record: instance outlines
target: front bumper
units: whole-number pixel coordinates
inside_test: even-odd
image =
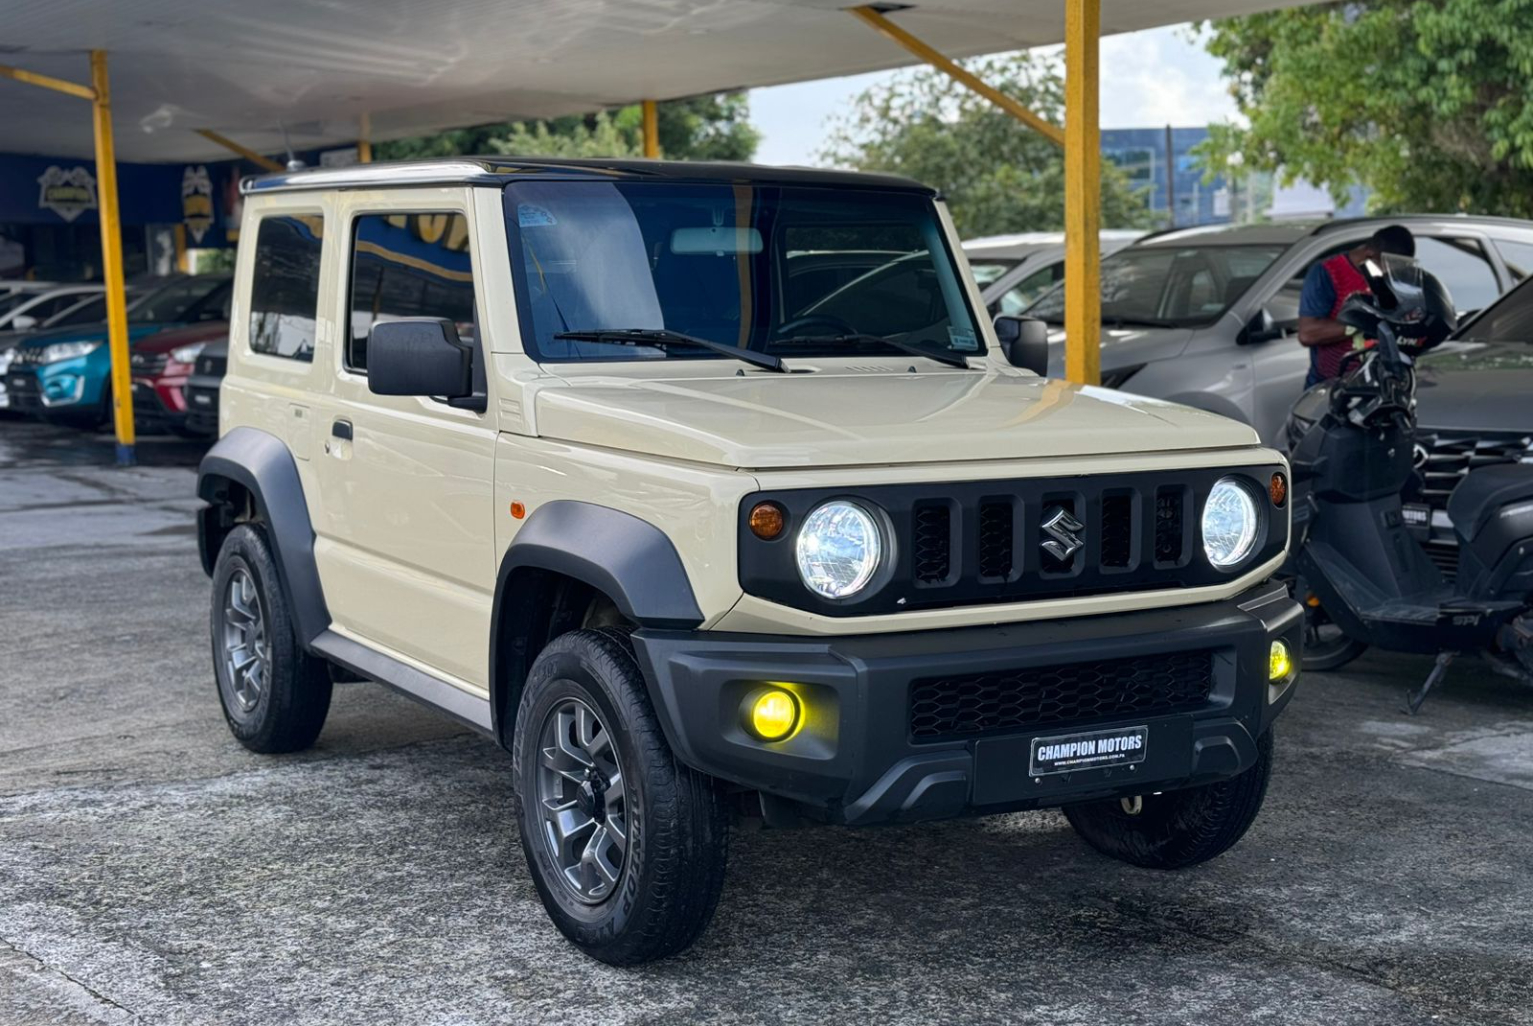
[[[1254,763],[1257,740],[1293,696],[1293,678],[1273,685],[1268,672],[1270,643],[1281,637],[1299,659],[1303,611],[1275,581],[1228,601],[1172,609],[1053,621],[895,634],[820,638],[639,629],[632,637],[666,736],[680,761],[702,772],[771,797],[763,804],[818,819],[855,824],[942,818],[969,812],[1000,812],[1189,787],[1236,775]],[[1167,710],[1140,689],[1131,711],[1079,716],[1055,682],[1042,720],[938,737],[913,722],[912,689],[935,679],[1011,680],[1079,665],[1175,657],[1208,661],[1206,693]],[[1033,740],[1119,728],[1146,727],[1144,759],[1131,763],[1032,776]],[[757,741],[741,727],[739,708],[746,695],[764,682],[782,683],[799,695],[805,724],[785,742]],[[1096,674],[1093,694],[1108,694],[1116,684]]]
[[[187,426],[188,416],[184,391],[187,378],[163,377],[156,378],[136,377],[132,379],[133,414],[141,432],[150,433]]]
[[[215,435],[218,430],[219,389],[222,378],[205,375],[192,375],[187,381],[185,390],[186,420],[187,428]]]

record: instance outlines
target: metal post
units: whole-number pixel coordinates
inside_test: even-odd
[[[100,228],[111,363],[111,387],[116,440],[116,458],[119,465],[130,466],[135,463],[135,430],[132,401],[129,344],[117,182],[106,51],[92,49],[90,56],[93,93],[93,117]]]
[[[1176,170],[1176,163],[1174,155],[1173,132],[1172,127],[1168,124],[1165,128],[1166,195],[1168,218],[1167,227],[1175,227],[1177,222],[1175,203],[1175,185],[1174,178]]]
[[[1059,127],[1041,117],[1016,100],[992,87],[921,40],[894,23],[874,6],[850,7],[849,12],[901,47],[1002,109],[1058,145],[1064,145],[1065,134]]]
[[[279,162],[256,152],[210,129],[195,129],[196,133],[216,144],[237,154],[247,160],[268,171],[279,172],[286,170],[285,165]]]
[[[358,162],[364,164],[372,163],[373,158],[371,140],[370,114],[365,112],[360,115],[359,122],[359,137],[357,142]]]
[[[658,112],[656,100],[643,100],[641,104],[643,137],[643,157],[654,159],[660,157],[660,151],[658,129]]]
[[[176,224],[173,232],[175,252],[175,265],[178,272],[184,274],[189,273],[189,257],[187,245],[187,232],[184,224]]]
[[[1099,64],[1100,0],[1066,0],[1065,161],[1065,280],[1066,378],[1078,384],[1100,383],[1100,264],[1099,241],[1100,201]]]

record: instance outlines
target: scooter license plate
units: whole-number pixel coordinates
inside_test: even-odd
[[[1038,777],[1141,763],[1147,758],[1148,725],[1137,726],[1036,738],[1032,740],[1029,776]]]

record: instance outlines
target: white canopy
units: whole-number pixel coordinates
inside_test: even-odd
[[[647,98],[662,99],[857,73],[911,64],[912,56],[847,13],[847,0],[325,0],[9,0],[0,23],[0,62],[80,83],[88,81],[87,49],[108,50],[119,161],[181,161],[226,158],[227,152],[192,130],[209,128],[259,152],[282,152],[284,126],[293,150],[345,145],[357,139],[360,116],[370,116],[372,139],[382,140],[495,121],[590,111]],[[884,5],[891,19],[952,58],[1054,43],[1063,39],[1065,0],[924,0],[912,6]],[[75,98],[0,80],[0,151],[87,157],[93,152],[88,109]],[[1285,6],[1295,0],[1103,0],[1103,34]]]

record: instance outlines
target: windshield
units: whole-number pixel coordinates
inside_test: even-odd
[[[543,361],[727,358],[701,345],[563,337],[635,329],[658,330],[784,357],[907,353],[913,344],[947,357],[982,353],[982,345],[932,199],[919,193],[734,184],[531,182],[508,186],[505,201],[524,344],[530,356]]]
[[[222,277],[192,277],[177,280],[151,293],[129,307],[129,320],[135,323],[164,323],[187,321],[224,319],[226,306],[231,290],[231,279]]]
[[[1162,245],[1126,248],[1101,262],[1102,316],[1103,325],[1193,327],[1211,323],[1230,307],[1285,250],[1281,245],[1241,245],[1178,247]],[[1063,323],[1064,289],[1062,283],[1043,296],[1026,313],[1052,323]]]
[[[1002,276],[1006,271],[1015,266],[1018,261],[987,258],[971,258],[970,267],[975,281],[982,289]]]
[[[1453,339],[1461,341],[1533,343],[1533,280],[1529,280],[1518,286],[1463,327]]]

